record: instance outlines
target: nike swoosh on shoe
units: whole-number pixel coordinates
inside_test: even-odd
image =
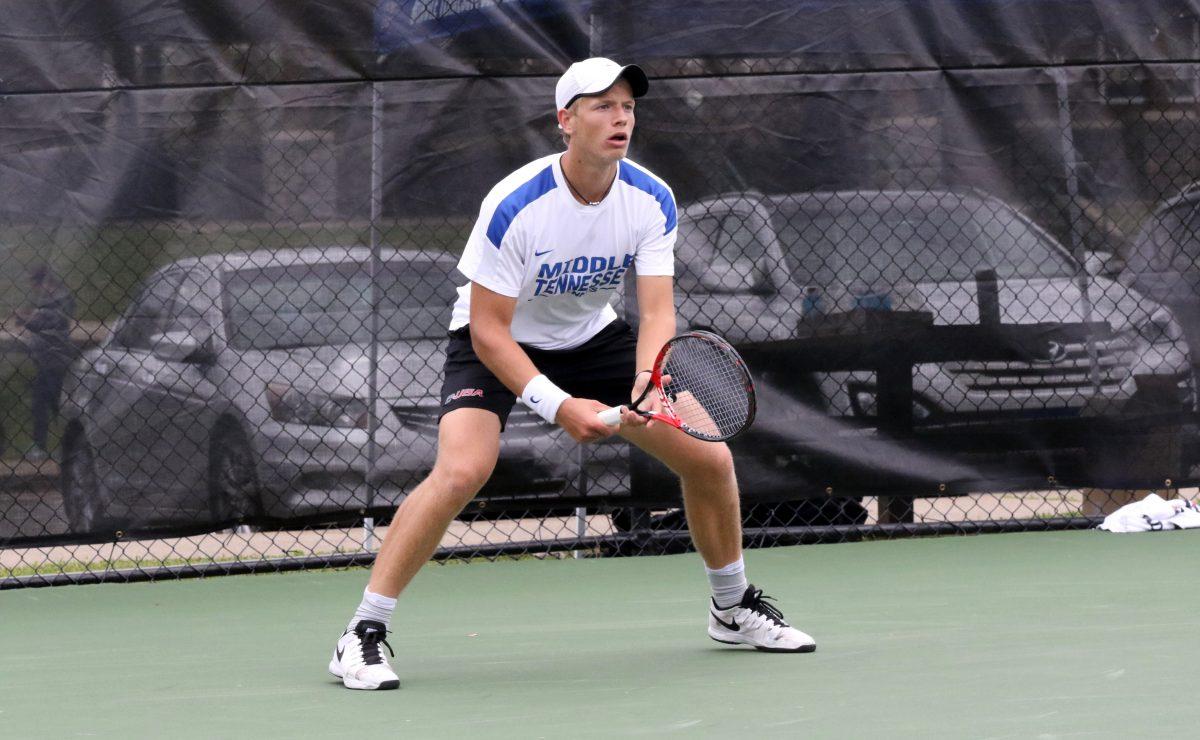
[[[740,631],[740,625],[734,619],[727,623],[723,621],[714,613],[710,612],[715,620],[723,627],[734,632]]]

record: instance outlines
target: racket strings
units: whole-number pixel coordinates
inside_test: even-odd
[[[747,423],[751,413],[747,374],[739,361],[721,346],[699,337],[685,337],[672,344],[663,363],[663,373],[672,377],[665,389],[672,409],[682,423],[703,436],[715,439],[727,438],[741,430]]]

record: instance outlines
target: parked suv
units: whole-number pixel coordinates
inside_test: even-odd
[[[978,192],[857,190],[765,196],[757,193],[726,194],[689,205],[681,215],[677,273],[681,293],[679,317],[684,326],[710,328],[737,343],[790,340],[808,323],[856,312],[887,310],[928,313],[935,325],[980,324],[979,275],[993,274],[1000,323],[1018,325],[1104,322],[1112,332],[1091,342],[1050,342],[1027,361],[969,360],[920,364],[913,367],[913,417],[917,436],[939,433],[959,449],[969,434],[981,440],[979,452],[988,452],[987,432],[1001,429],[1034,432],[1029,452],[1080,442],[1036,433],[1039,423],[1089,416],[1112,416],[1133,410],[1132,401],[1149,396],[1173,409],[1192,409],[1194,383],[1182,332],[1170,309],[1107,276],[1089,273],[1057,240],[1010,205]],[[768,387],[819,406],[824,413],[847,422],[845,429],[873,429],[876,424],[876,378],[872,371],[849,371],[801,375],[784,368],[758,368]],[[768,404],[767,415],[779,411],[779,404]]]
[[[295,251],[262,251],[184,259],[154,272],[105,342],[75,363],[64,394],[63,497],[71,529],[80,533],[104,526],[132,527],[161,524],[230,522],[259,515],[283,518],[311,515],[345,518],[375,507],[391,508],[431,469],[434,459],[446,327],[454,297],[453,258],[443,253],[387,250],[373,279],[366,248],[314,248]],[[516,496],[527,502],[556,497],[576,474],[575,453],[562,433],[519,405],[510,416],[497,468],[482,497]],[[378,339],[376,386],[372,399],[370,382],[372,336]],[[377,326],[371,322],[372,299],[379,307]]]

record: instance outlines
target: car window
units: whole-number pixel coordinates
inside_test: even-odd
[[[1014,211],[979,200],[949,196],[923,198],[878,196],[855,196],[816,203],[793,203],[780,228],[780,238],[800,284],[852,290],[855,285],[892,285],[929,282],[969,282],[980,269],[995,269],[1000,279],[1066,277],[1075,273],[1070,259]]]
[[[711,289],[735,292],[750,290],[756,291],[770,285],[765,263],[766,248],[760,237],[766,225],[763,219],[755,213],[729,213],[721,221],[721,228],[716,241],[715,252],[704,277],[704,284]]]
[[[1000,202],[990,201],[964,201],[964,205],[971,206],[971,217],[980,227],[983,240],[995,262],[995,268],[1000,279],[1020,278],[1024,279],[1073,277],[1077,271],[1075,262],[1041,230],[1035,227],[1020,214]]]
[[[372,277],[364,263],[326,263],[294,265],[236,271],[225,276],[222,291],[226,325],[230,346],[240,349],[274,349],[370,341],[372,329],[371,313]],[[439,338],[445,335],[456,293],[448,264],[430,260],[387,262],[376,278],[379,318],[379,338],[383,341],[402,339]]]
[[[685,291],[700,287],[708,292],[731,293],[759,292],[772,287],[769,271],[775,266],[768,264],[766,247],[761,238],[768,226],[764,218],[755,213],[732,211],[727,213],[711,215],[694,220],[683,231],[677,254],[682,265],[678,272],[678,285]]]
[[[186,272],[178,286],[164,332],[192,332],[205,326],[206,304],[211,305],[211,299],[205,296],[203,282],[208,275],[198,270],[191,270]]]
[[[1189,204],[1188,208],[1180,213],[1180,228],[1177,243],[1181,252],[1180,256],[1186,261],[1186,269],[1195,270],[1200,270],[1200,200]]]
[[[717,237],[721,227],[721,219],[713,214],[696,218],[686,217],[680,219],[679,236],[676,247],[676,283],[679,289],[685,292],[698,288],[712,251],[711,245]]]
[[[1200,271],[1200,201],[1193,203],[1187,202],[1156,215],[1146,224],[1138,238],[1130,266],[1140,271],[1162,273],[1178,273]]]
[[[184,277],[183,271],[173,270],[151,278],[127,313],[113,340],[115,345],[129,349],[151,350],[153,337],[167,330],[179,287]]]

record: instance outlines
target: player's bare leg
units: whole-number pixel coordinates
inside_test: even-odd
[[[720,568],[742,557],[742,538],[739,496],[732,457],[726,445],[698,440],[664,424],[657,423],[647,427],[622,427],[621,435],[663,463],[680,477],[690,535],[708,568]]]
[[[390,689],[399,687],[399,680],[382,652],[395,599],[434,553],[450,523],[486,482],[494,469],[499,454],[500,422],[494,413],[482,409],[462,408],[446,414],[439,425],[438,453],[433,470],[408,496],[397,510],[377,557],[363,601],[346,631],[339,640],[329,667],[330,672],[342,679],[345,687],[357,689]]]
[[[499,418],[490,411],[473,408],[461,408],[445,414],[439,425],[438,453],[432,472],[408,496],[399,507],[385,537],[373,568],[368,588],[372,592],[394,598],[406,587],[422,566],[430,560],[450,524],[489,479],[498,459],[501,431]]]
[[[816,642],[807,634],[790,626],[776,607],[765,600],[762,590],[746,582],[742,558],[740,502],[732,457],[726,444],[701,441],[662,424],[645,427],[623,427],[621,435],[661,461],[680,477],[690,534],[705,563],[715,595],[710,603],[708,633],[711,638],[722,643],[748,645],[768,652],[813,652]],[[736,583],[731,593],[742,592],[718,604],[722,583]]]

